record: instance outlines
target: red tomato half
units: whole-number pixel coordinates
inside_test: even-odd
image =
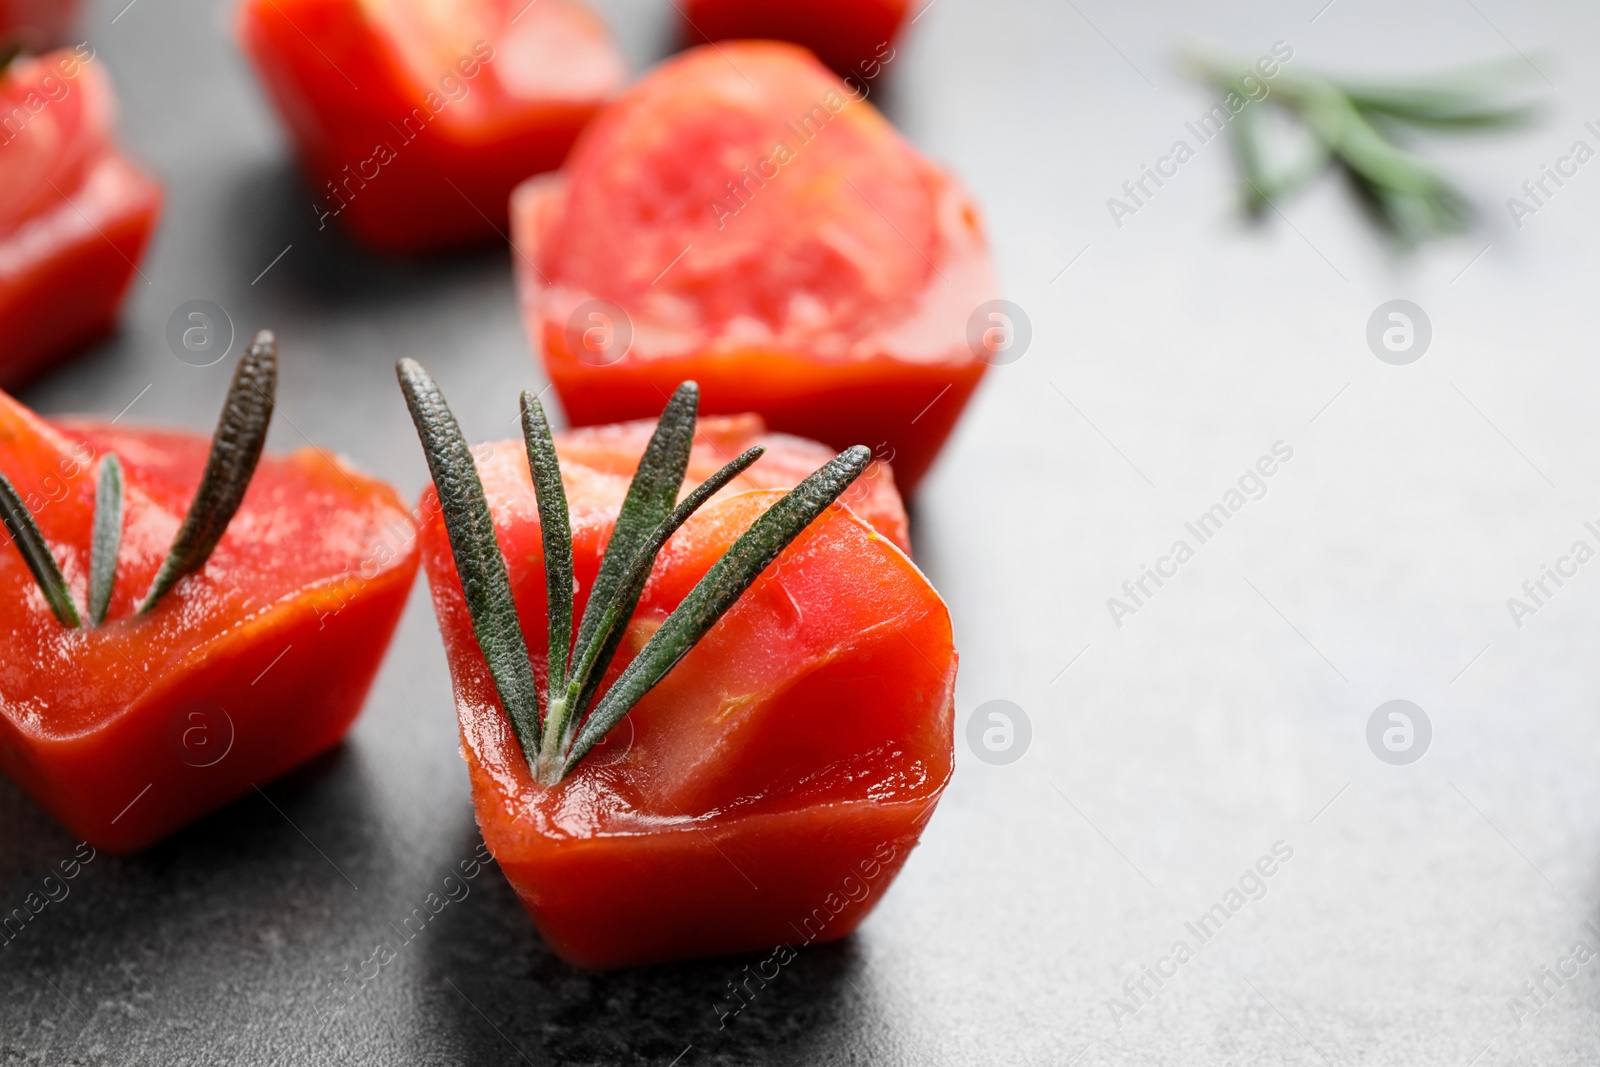
[[[550,947],[570,963],[603,968],[830,940],[849,934],[875,905],[915,845],[952,770],[952,698],[956,663],[948,609],[886,530],[904,522],[893,486],[880,477],[855,497],[860,510],[836,504],[803,533],[684,659],[558,787],[537,786],[512,733],[475,639],[433,490],[424,496],[424,558],[450,663],[478,818],[486,841]],[[609,677],[614,677],[736,537],[783,494],[775,486],[789,487],[829,454],[812,443],[758,435],[759,423],[707,420],[696,446],[691,481],[754,442],[768,444],[769,453],[686,524],[663,550]],[[557,439],[573,525],[580,612],[649,428],[638,426],[570,433]],[[499,443],[478,462],[531,650],[544,649],[547,630],[540,528],[521,441]]]
[[[0,0],[0,43],[20,43],[27,52],[35,53],[64,43],[77,17],[80,0]]]
[[[162,199],[160,187],[116,151],[112,138],[115,104],[111,86],[86,45],[16,61],[0,75],[0,386],[14,387],[34,376],[56,358],[100,336],[111,327],[157,221]]]
[[[788,41],[807,47],[842,77],[875,79],[875,69],[885,61],[908,10],[907,0],[684,0],[685,37],[693,42],[764,38]]]
[[[0,392],[0,467],[29,507],[80,605],[85,604],[97,459],[111,451],[125,468],[125,525],[114,594],[105,626],[67,629],[53,615],[15,546],[0,544],[0,767],[75,835],[101,849],[124,851],[142,847],[339,742],[359,710],[419,565],[415,523],[393,490],[308,448],[283,458],[263,457],[240,510],[202,571],[184,579],[145,617],[136,614],[196,488],[210,443],[203,436],[72,422],[49,424]]]
[[[323,226],[336,217],[360,240],[382,251],[414,252],[505,237],[510,190],[527,176],[556,168],[601,101],[623,84],[627,68],[599,18],[574,0],[289,0],[242,0],[239,37],[291,133],[313,181],[317,215]]]
[[[694,50],[662,65],[618,98],[583,136],[562,173],[524,183],[513,201],[513,241],[527,327],[572,423],[582,425],[651,416],[680,380],[698,380],[706,413],[759,412],[772,427],[842,448],[861,443],[893,462],[899,483],[909,493],[927,470],[987,366],[967,340],[968,319],[995,292],[977,213],[964,192],[901,139],[879,113],[798,47],[766,42],[739,42]]]

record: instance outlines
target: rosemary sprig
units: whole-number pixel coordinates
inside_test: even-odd
[[[4,475],[0,473],[0,516],[56,617],[67,628],[79,628],[82,622],[64,577],[30,512],[12,484]]]
[[[153,583],[138,611],[146,615],[181,578],[202,569],[241,504],[260,458],[273,410],[277,377],[277,343],[272,331],[259,331],[236,367],[196,494]]]
[[[694,437],[699,388],[683,382],[664,409],[619,513],[570,651],[573,605],[572,539],[565,493],[548,420],[538,400],[525,392],[521,399],[523,430],[541,523],[550,632],[550,663],[541,717],[531,661],[479,476],[456,421],[428,373],[413,360],[401,360],[396,368],[432,473],[474,631],[520,746],[538,783],[554,786],[688,653],[787,545],[847,489],[871,461],[870,451],[859,445],[840,454],[769,509],[737,540],[671,614],[591,711],[587,710],[617,650],[659,554],[673,533],[702,505],[763,454],[760,448],[747,450],[678,502]]]
[[[201,570],[243,501],[260,458],[273,409],[277,371],[277,345],[271,331],[259,331],[236,368],[196,495],[164,561],[137,613],[146,615],[184,576]],[[95,627],[104,624],[113,592],[124,524],[124,474],[119,457],[109,452],[98,467],[92,531],[88,601],[89,616]],[[0,473],[0,515],[60,623],[72,629],[83,624],[63,576],[38,527],[12,484]]]
[[[1406,85],[1361,84],[1283,71],[1266,80],[1246,66],[1191,53],[1184,61],[1192,75],[1221,93],[1247,102],[1232,115],[1233,142],[1241,179],[1241,195],[1247,212],[1258,218],[1280,198],[1299,190],[1332,165],[1346,174],[1380,226],[1405,245],[1466,229],[1474,213],[1467,197],[1427,161],[1398,143],[1406,128],[1472,132],[1522,125],[1537,113],[1533,106],[1499,100],[1498,91],[1525,71],[1500,65],[1469,68]],[[1261,105],[1277,109],[1298,124],[1307,141],[1297,159],[1274,164],[1269,155]]]
[[[89,589],[89,613],[96,628],[104,623],[112,596],[123,530],[124,482],[120,460],[114,452],[102,459],[98,472],[92,534]]]

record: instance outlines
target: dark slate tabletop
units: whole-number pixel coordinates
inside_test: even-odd
[[[961,651],[957,774],[917,853],[856,937],[802,952],[738,1017],[719,1027],[722,991],[749,960],[721,959],[599,976],[569,969],[543,948],[500,874],[490,867],[328,1021],[325,1000],[478,845],[442,652],[420,583],[364,713],[342,748],[134,857],[97,856],[0,955],[0,1062],[60,1064],[1055,1064],[1549,1065],[1594,1063],[1600,1030],[1600,567],[1561,562],[1600,516],[1594,302],[1600,162],[1573,163],[1576,141],[1600,148],[1600,13],[1578,4],[1351,0],[1219,4],[934,0],[909,30],[877,97],[913,142],[963,175],[986,208],[1001,276],[1033,326],[1024,358],[992,373],[913,509],[918,558],[952,606]],[[315,441],[415,493],[425,472],[389,369],[398,355],[423,357],[442,377],[470,436],[506,436],[515,388],[543,384],[518,322],[505,249],[426,263],[375,259],[315,224],[312,200],[230,35],[231,3],[206,0],[96,0],[82,24],[122,93],[122,141],[166,183],[168,209],[119,333],[25,393],[37,408],[209,429],[229,369],[178,361],[162,340],[168,316],[186,300],[217,302],[241,329],[275,326],[286,354],[274,448]],[[1338,182],[1323,182],[1249,228],[1234,215],[1227,147],[1189,132],[1210,101],[1174,71],[1173,50],[1195,39],[1252,59],[1283,41],[1293,68],[1405,74],[1485,58],[1519,63],[1549,110],[1540,126],[1496,138],[1427,142],[1483,210],[1474,232],[1403,257],[1384,249]],[[76,846],[14,786],[0,781],[0,909],[19,905]],[[672,50],[671,4],[623,0],[602,5],[638,69]],[[1376,358],[1367,323],[1391,299],[1414,301],[1431,327],[1427,348],[1403,366]],[[1020,760],[988,764],[967,741],[970,715],[997,699],[1030,725]],[[1133,204],[1122,189],[1184,140],[1192,156]],[[1572,172],[1515,219],[1506,203],[1548,166]],[[1527,614],[1508,606],[1549,564],[1572,572]],[[1187,526],[1238,490],[1221,530],[1197,539]],[[1413,734],[1384,746],[1391,700],[1403,700]],[[1148,565],[1169,575],[1130,600]]]

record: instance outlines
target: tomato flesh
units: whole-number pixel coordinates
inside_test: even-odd
[[[952,696],[956,665],[948,609],[908,557],[883,530],[904,516],[891,484],[881,480],[856,499],[861,509],[836,504],[801,535],[685,658],[559,786],[536,785],[511,731],[476,643],[435,497],[424,495],[424,559],[450,663],[478,818],[487,842],[549,946],[581,967],[606,968],[834,939],[850,933],[872,908],[912,850],[952,770]],[[614,677],[729,545],[825,450],[792,439],[728,433],[741,421],[707,419],[692,466],[708,470],[722,463],[721,449],[759,440],[771,447],[749,476],[724,489],[675,535],[660,557],[610,675]],[[637,427],[573,432],[557,439],[572,518],[580,612],[648,430]],[[478,460],[537,674],[544,673],[546,633],[543,559],[535,499],[521,442],[501,442]]]
[[[381,251],[405,253],[490,241],[506,234],[509,191],[527,176],[556,168],[601,101],[621,85],[627,68],[598,16],[572,0],[332,0],[245,0],[239,14],[238,35],[294,139],[313,184],[321,226],[337,220],[362,242]]]
[[[194,493],[210,445],[204,436],[68,421],[49,424],[0,392],[0,467],[30,508],[81,609],[86,600],[97,459],[114,451],[124,464],[126,492],[123,541],[111,606],[104,626],[67,629],[55,618],[15,546],[0,545],[0,767],[73,833],[98,848],[124,852],[142,847],[339,742],[358,712],[414,580],[419,558],[415,522],[392,489],[308,449],[261,461],[243,504],[203,570],[182,580],[148,616],[136,614]]]
[[[112,87],[86,46],[14,61],[0,77],[0,387],[12,388],[29,380],[61,356],[104,334],[113,324],[160,214],[161,188],[116,151],[111,137],[115,103]]]
[[[901,488],[909,492],[925,473],[987,367],[967,341],[967,319],[994,291],[977,211],[959,188],[906,144],[878,112],[798,47],[770,42],[738,42],[693,50],[662,65],[618,98],[584,134],[560,175],[535,178],[513,196],[513,238],[526,324],[570,420],[577,426],[644,417],[684,378],[700,382],[705,412],[758,412],[773,428],[843,447],[863,443],[893,462]],[[608,335],[581,330],[598,299],[622,310]]]
[[[882,63],[909,9],[906,0],[684,0],[684,38],[694,42],[745,39],[776,39],[807,46],[818,58],[842,76],[873,79],[874,63]]]

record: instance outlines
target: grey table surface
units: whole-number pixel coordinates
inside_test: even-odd
[[[1517,224],[1505,202],[1581,141],[1600,148],[1600,11],[1576,4],[1457,0],[1127,5],[936,0],[906,34],[878,98],[913,142],[963,175],[986,208],[1001,277],[1034,326],[1028,353],[991,374],[913,509],[918,557],[953,609],[961,649],[957,774],[919,849],[867,925],[847,942],[806,951],[724,1029],[715,1005],[746,960],[714,960],[599,976],[568,969],[543,948],[498,871],[485,874],[326,1026],[321,998],[478,846],[442,652],[420,583],[363,715],[341,749],[132,858],[98,857],[0,956],[0,1062],[180,1064],[1146,1064],[1593,1064],[1600,1044],[1600,967],[1575,945],[1600,946],[1600,656],[1600,566],[1584,565],[1518,619],[1507,604],[1600,521],[1595,300],[1600,163],[1587,163]],[[274,448],[315,441],[415,493],[425,472],[389,370],[398,355],[423,357],[440,375],[471,436],[506,436],[515,389],[543,382],[520,329],[505,249],[433,262],[386,262],[321,231],[277,124],[231,39],[231,4],[204,0],[103,0],[82,24],[121,89],[123,142],[167,184],[167,212],[118,334],[24,394],[37,408],[209,428],[229,369],[180,363],[161,340],[168,314],[187,299],[214,300],[244,329],[275,326],[286,354]],[[1173,49],[1195,39],[1253,58],[1286,41],[1292,67],[1394,74],[1495,57],[1525,63],[1547,119],[1514,135],[1428,144],[1484,209],[1475,231],[1402,258],[1379,244],[1340,183],[1328,180],[1248,228],[1234,215],[1227,148],[1186,132],[1209,100],[1173,70]],[[75,844],[10,783],[0,782],[0,908],[18,905]],[[1400,297],[1424,308],[1433,336],[1421,359],[1400,367],[1376,359],[1365,338],[1373,310]],[[1028,751],[1009,766],[980,762],[965,740],[968,717],[989,700],[1011,700],[1032,722]],[[1422,759],[1396,766],[1368,744],[1369,718],[1394,698],[1420,706],[1432,728]],[[638,69],[671,50],[671,5],[637,0],[603,5]],[[1278,444],[1292,457],[1203,545],[1185,530]],[[1182,138],[1195,155],[1118,226],[1106,202]],[[1118,619],[1106,603],[1183,538],[1195,554]],[[1230,901],[1241,906],[1204,942],[1187,925]],[[1275,848],[1292,856],[1259,880],[1248,873]]]

